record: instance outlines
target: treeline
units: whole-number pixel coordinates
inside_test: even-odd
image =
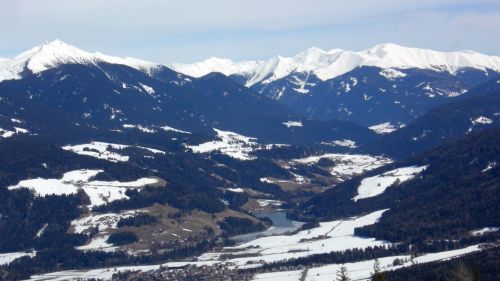
[[[213,241],[204,240],[198,243],[174,248],[165,253],[141,256],[129,256],[125,252],[79,251],[70,246],[55,247],[37,252],[36,257],[23,257],[18,259],[6,266],[0,266],[0,275],[9,276],[4,280],[15,280],[26,279],[33,275],[62,270],[79,269],[89,269],[93,268],[118,266],[154,264],[191,257],[207,251],[213,247]]]
[[[413,266],[386,272],[387,280],[394,281],[417,281],[426,280],[445,281],[456,280],[487,281],[495,281],[500,280],[500,246],[489,249],[450,260],[444,261],[419,264]]]

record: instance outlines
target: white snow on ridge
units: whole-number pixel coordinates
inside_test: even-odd
[[[493,232],[500,231],[500,227],[487,227],[483,228],[471,231],[470,234],[474,236],[480,236],[489,233]]]
[[[0,253],[0,266],[9,264],[16,259],[22,257],[26,256],[30,257],[34,257],[36,255],[36,251],[34,252],[20,252],[4,253]]]
[[[287,128],[294,127],[303,127],[303,126],[302,122],[298,121],[289,121],[281,123],[287,127]]]
[[[353,198],[354,202],[355,201],[380,195],[390,186],[397,183],[399,184],[406,181],[413,179],[417,174],[421,172],[427,168],[427,166],[410,166],[412,167],[407,167],[395,169],[376,176],[366,178],[362,180],[360,185],[358,188],[358,195]]]
[[[127,124],[123,124],[122,127],[128,129],[134,129],[134,128],[139,130],[145,133],[156,133],[156,130],[140,125]]]
[[[90,203],[89,208],[105,204],[112,201],[129,198],[125,193],[127,189],[134,189],[143,187],[147,185],[157,184],[161,181],[156,178],[141,178],[137,180],[128,182],[108,181],[91,181],[95,176],[104,171],[100,170],[90,170],[84,169],[72,171],[65,173],[61,179],[46,179],[40,178],[24,180],[15,185],[7,187],[11,190],[23,188],[27,188],[33,191],[35,195],[43,197],[49,195],[65,195],[76,194],[79,190],[83,190],[87,194],[90,199]]]
[[[346,139],[342,140],[337,140],[326,142],[321,142],[320,144],[324,145],[333,146],[337,146],[351,148],[356,148],[357,146],[355,141],[354,141]]]
[[[376,133],[379,134],[386,134],[391,133],[397,129],[394,125],[389,122],[385,122],[377,125],[371,126],[368,128],[370,129]]]
[[[0,138],[9,138],[17,134],[25,134],[29,133],[29,131],[25,129],[17,127],[14,127],[14,131],[7,130],[0,128]]]
[[[170,131],[173,132],[185,134],[191,134],[191,132],[187,131],[185,131],[178,129],[168,126],[163,126],[159,128],[161,129],[168,132]]]
[[[143,89],[145,91],[149,94],[151,95],[155,94],[155,92],[154,88],[151,87],[147,85],[140,83],[139,83],[140,85]]]
[[[393,160],[379,156],[375,156],[356,154],[337,154],[331,153],[315,156],[311,156],[304,158],[291,160],[291,163],[304,164],[309,165],[317,163],[321,159],[325,158],[333,161],[336,165],[330,170],[331,174],[340,178],[349,178],[355,175],[361,174],[364,172],[375,169],[384,165],[392,162]]]
[[[257,157],[250,155],[251,152],[259,150],[268,150],[277,147],[287,146],[283,144],[272,144],[262,145],[256,142],[257,138],[247,137],[234,132],[221,130],[214,128],[215,131],[219,140],[210,141],[208,142],[190,146],[186,145],[186,147],[190,149],[195,153],[208,153],[216,151],[236,159],[243,160],[253,160]]]
[[[382,75],[391,79],[404,76],[400,69],[416,68],[450,72],[454,73],[460,68],[470,67],[482,70],[489,69],[500,71],[500,56],[490,56],[470,51],[442,52],[425,49],[411,48],[388,43],[377,45],[373,47],[359,52],[336,49],[326,51],[313,47],[292,57],[285,57],[277,56],[265,61],[248,61],[236,62],[226,59],[213,58],[193,64],[171,64],[171,68],[182,73],[195,77],[200,77],[211,72],[220,72],[226,75],[238,74],[244,76],[247,80],[247,86],[259,83],[269,83],[287,76],[293,72],[307,72],[315,75],[323,81],[339,76],[361,66],[372,66],[384,69]]]
[[[20,79],[23,71],[27,69],[36,74],[41,72],[58,66],[58,65],[71,63],[92,65],[96,65],[101,62],[124,65],[134,68],[149,74],[161,65],[133,58],[122,58],[109,56],[99,53],[89,53],[69,45],[59,40],[55,40],[35,47],[18,55],[11,59],[0,59],[0,81],[15,79]]]
[[[381,70],[379,74],[385,77],[390,80],[394,80],[396,78],[401,78],[406,76],[406,74],[400,71],[394,69],[387,68],[385,69]]]
[[[494,123],[492,122],[494,121],[489,118],[482,116],[477,117],[476,119],[472,120],[471,121],[473,125],[481,124],[486,125]]]
[[[73,152],[78,154],[83,155],[94,157],[100,159],[106,160],[112,162],[125,162],[129,160],[129,156],[123,155],[116,152],[110,151],[107,149],[111,148],[115,150],[122,150],[126,148],[133,147],[146,150],[153,153],[158,154],[167,154],[163,151],[151,148],[139,146],[135,146],[102,142],[92,142],[87,144],[71,145],[64,146],[62,149]]]

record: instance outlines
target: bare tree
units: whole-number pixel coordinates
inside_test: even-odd
[[[474,276],[472,270],[461,262],[457,262],[448,273],[447,276],[446,280],[449,281],[475,281]]]
[[[346,269],[345,265],[342,265],[337,272],[337,281],[349,281],[351,280],[348,275],[347,271],[347,267]]]

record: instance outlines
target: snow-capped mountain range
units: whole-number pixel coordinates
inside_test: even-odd
[[[199,78],[213,72],[219,72],[265,97],[276,100],[308,119],[334,120],[338,119],[356,122],[367,127],[385,124],[395,127],[408,123],[433,107],[448,102],[450,98],[462,95],[475,86],[500,75],[500,57],[486,55],[471,51],[446,52],[404,47],[393,44],[383,44],[358,52],[335,49],[326,51],[316,48],[311,48],[292,57],[277,56],[267,61],[252,61],[234,62],[228,59],[212,58],[193,64],[173,64],[168,66],[133,58],[124,58],[109,56],[98,52],[90,53],[69,45],[59,40],[55,40],[35,47],[10,59],[0,58],[0,82],[6,80],[18,80],[29,74],[36,74],[65,65],[74,64],[105,68],[104,64],[125,66],[141,72],[150,77],[164,82],[182,84],[192,78]],[[104,71],[108,78],[116,80]],[[155,91],[149,86],[148,92]],[[142,83],[136,86],[143,88]]]
[[[381,44],[359,52],[334,49],[326,51],[316,48],[311,48],[292,57],[277,56],[265,61],[250,61],[236,62],[226,59],[212,58],[193,64],[174,64],[169,67],[190,76],[199,77],[211,72],[220,72],[261,94],[284,104],[307,118],[328,120],[339,119],[353,121],[366,126],[373,126],[381,124],[389,124],[396,127],[411,121],[433,107],[448,102],[450,98],[462,95],[473,87],[497,76],[500,72],[500,57],[486,55],[471,51],[441,52],[431,50],[405,47],[394,44]]]
[[[220,72],[226,75],[241,75],[247,78],[246,85],[251,86],[257,83],[269,83],[285,77],[294,72],[308,72],[315,75],[323,81],[337,77],[361,66],[372,66],[385,69],[396,68],[408,69],[413,68],[441,71],[447,71],[454,74],[459,68],[473,68],[485,71],[486,69],[500,71],[500,57],[481,54],[473,51],[441,52],[425,49],[411,48],[389,43],[377,45],[371,48],[357,52],[348,50],[334,49],[326,51],[315,47],[310,48],[292,57],[277,56],[265,61],[245,61],[237,62],[227,59],[213,57],[203,61],[191,64],[172,64],[171,68],[182,73],[195,77],[200,77],[211,72]],[[399,75],[392,70],[388,70],[389,75]]]
[[[371,131],[351,122],[304,120],[301,129],[286,127],[286,122],[300,122],[302,117],[285,106],[261,95],[221,74],[212,74],[199,78],[190,77],[174,71],[163,65],[130,58],[119,58],[96,53],[90,53],[56,40],[33,48],[11,59],[0,59],[0,134],[9,136],[26,131],[40,135],[57,129],[66,133],[70,130],[81,131],[85,128],[93,130],[116,131],[141,131],[153,134],[167,131],[180,133],[189,132],[196,134],[214,135],[214,128],[225,130],[256,138],[265,143],[285,143],[299,142],[320,143],[326,141],[348,139],[361,143],[374,135]]]

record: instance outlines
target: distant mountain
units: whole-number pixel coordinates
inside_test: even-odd
[[[172,64],[172,68],[189,76],[198,77],[211,72],[220,72],[266,96],[279,101],[308,118],[329,120],[334,119],[350,120],[368,126],[389,122],[396,125],[409,122],[434,106],[445,103],[447,98],[462,95],[469,89],[498,75],[500,71],[500,57],[483,55],[472,51],[452,52],[448,53],[422,49],[404,47],[393,44],[381,44],[369,49],[357,52],[334,49],[327,52],[317,48],[311,48],[293,57],[275,57],[267,61],[251,61],[235,62],[225,59],[212,58],[193,64]]]
[[[39,133],[43,130],[51,131],[56,124],[64,123],[62,130],[80,128],[112,130],[122,130],[126,127],[145,128],[151,132],[167,126],[190,132],[215,135],[213,128],[233,131],[269,142],[273,141],[285,143],[317,142],[347,139],[358,141],[374,137],[371,131],[351,123],[338,121],[325,122],[317,121],[302,121],[302,117],[281,104],[257,94],[223,75],[211,74],[198,78],[192,78],[176,72],[162,65],[129,58],[122,59],[97,53],[88,53],[59,41],[53,41],[34,48],[12,59],[0,61],[0,92],[3,98],[0,103],[2,109],[1,126],[6,131],[12,131],[16,125],[11,119],[19,120],[24,123],[22,128]],[[299,122],[301,126],[289,127],[287,122]]]
[[[391,133],[384,136],[378,143],[371,146],[370,147],[376,151],[386,153],[398,158],[404,157],[430,149],[439,145],[449,140],[460,138],[468,134],[488,128],[500,125],[500,79],[494,79],[469,90],[466,95],[449,100],[453,102],[439,106],[429,111],[406,126]]]

